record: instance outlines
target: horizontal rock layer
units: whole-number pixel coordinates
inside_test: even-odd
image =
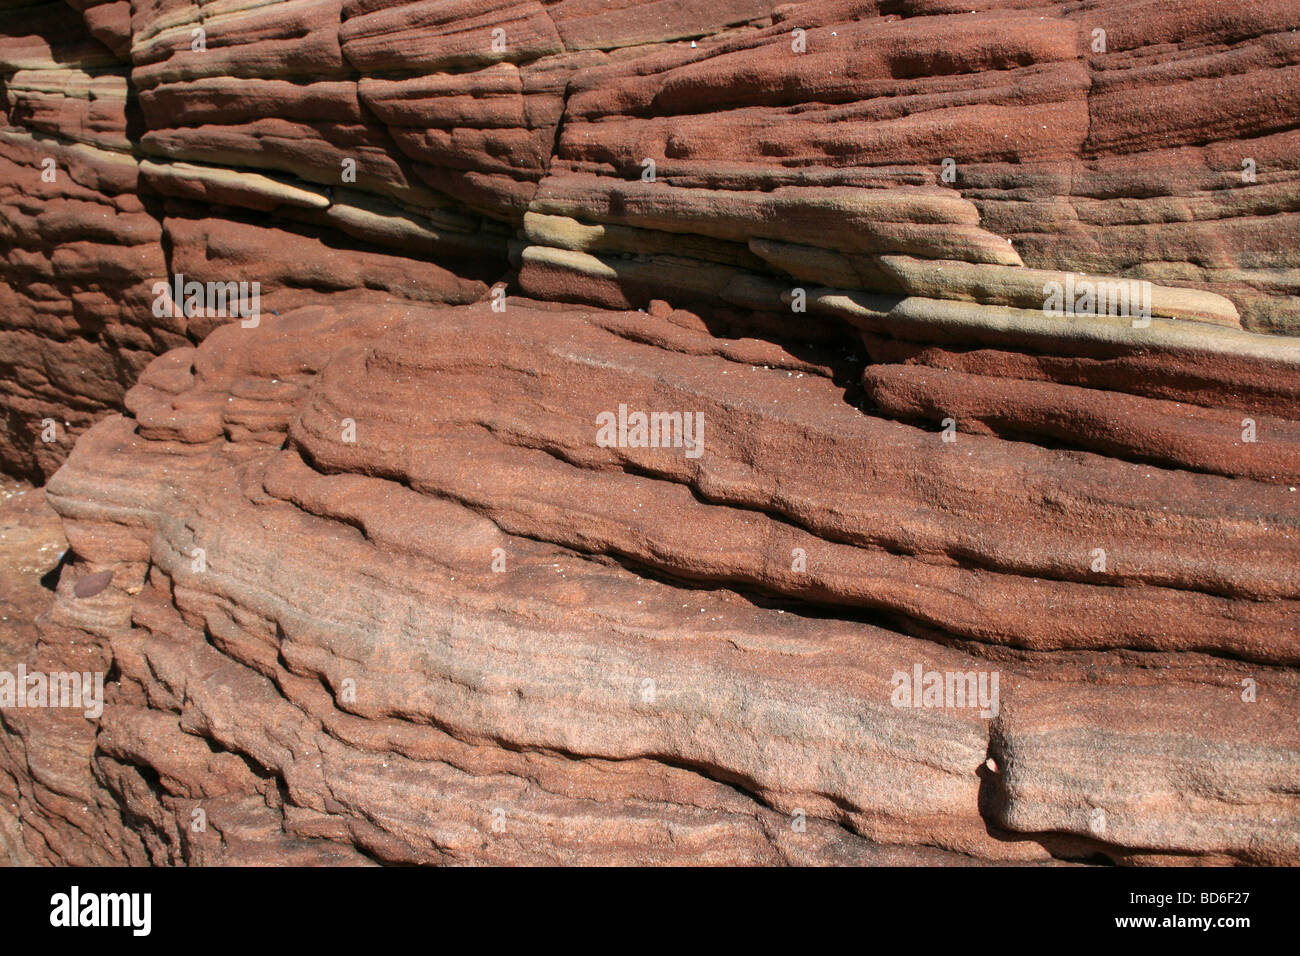
[[[1296,12],[1282,0],[1231,11],[1218,2],[1070,7],[983,3],[972,10],[925,2],[789,4],[736,0],[703,11],[678,3],[492,2],[359,3],[318,0],[229,5],[213,16],[191,0],[129,4],[11,3],[0,16],[0,67],[5,83],[9,196],[0,196],[8,252],[0,265],[13,301],[0,323],[15,380],[4,392],[6,470],[36,478],[52,474],[76,434],[120,400],[149,356],[207,334],[212,321],[153,321],[151,283],[181,273],[196,281],[259,281],[266,291],[368,286],[427,301],[472,302],[514,262],[520,287],[532,296],[627,308],[664,296],[675,305],[780,309],[770,292],[819,287],[1039,308],[1044,284],[1074,271],[1149,283],[1156,315],[1286,333],[1299,329],[1295,136]],[[98,226],[74,243],[44,222],[58,209]],[[72,390],[51,369],[70,364],[99,366]],[[39,437],[46,416],[68,434],[54,443]],[[757,299],[745,291],[766,278],[773,287]]]

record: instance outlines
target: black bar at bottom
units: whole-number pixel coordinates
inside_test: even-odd
[[[1274,934],[1295,927],[1296,870],[1201,868],[1005,868],[825,870],[361,869],[36,869],[0,871],[0,891],[10,944],[44,937],[80,945],[102,941],[128,947],[159,944],[317,946],[333,952],[350,943],[372,947],[380,930],[383,945],[398,948],[465,946],[464,931],[492,946],[509,939],[561,942],[574,936],[625,942],[714,937],[734,944],[750,937],[762,943],[775,928],[808,934],[808,940],[848,931],[866,947],[889,939],[892,932],[920,941],[995,945],[1070,940],[1184,941],[1189,935],[1229,946],[1262,929]]]

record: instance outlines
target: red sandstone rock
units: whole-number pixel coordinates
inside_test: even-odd
[[[1300,180],[1296,4],[861,1],[301,0],[207,8],[190,0],[71,0],[7,6],[0,14],[0,472],[47,481],[60,533],[31,490],[2,504],[0,668],[109,673],[102,714],[30,706],[0,708],[0,855],[17,864],[770,863],[1169,862],[1292,864],[1300,859],[1300,491]],[[698,446],[607,446],[597,424],[621,408],[703,416]],[[934,672],[999,678],[997,706],[900,706],[898,679]],[[1046,286],[1069,279],[1143,290],[1147,315],[1050,315]],[[156,283],[258,283],[260,315],[159,309]],[[39,583],[65,544],[72,548],[53,594]]]

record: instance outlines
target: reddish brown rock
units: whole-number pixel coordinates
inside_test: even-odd
[[[566,863],[621,864],[1297,863],[1300,765],[1300,190],[1297,10],[1289,1],[1047,4],[1015,0],[605,1],[306,0],[209,6],[190,1],[8,3],[0,16],[0,472],[45,481],[60,531],[32,489],[0,503],[1,673],[103,674],[102,711],[0,702],[0,855],[13,863],[176,864]],[[664,442],[606,441],[629,412],[659,413]],[[169,309],[156,290],[182,275],[224,303]],[[1050,289],[1083,282],[1100,295],[1053,312]],[[257,288],[255,316],[223,306],[240,283]]]
[[[950,417],[958,430],[1072,446],[1131,461],[1149,461],[1176,468],[1292,485],[1300,481],[1300,422],[1273,417],[1245,418],[1238,412],[1129,396],[1072,386],[968,375],[960,372],[938,371],[915,365],[872,365],[865,370],[863,384],[872,403],[892,416],[940,425]]]
[[[1184,589],[1213,577],[1212,563],[1174,590],[1123,581],[1125,558],[1066,613],[1071,584],[1041,578],[1043,613],[1034,614],[1033,593],[981,566],[971,596],[1001,628],[1062,628],[1048,646],[1092,649],[1089,733],[1107,732],[1106,758],[1084,771],[1075,750],[1089,746],[1039,702],[1040,686],[1078,681],[1076,658],[998,653],[1006,637],[920,620],[912,638],[907,618],[943,615],[939,592],[912,594],[930,572],[961,575],[964,568],[904,557],[896,591],[875,591],[897,628],[788,614],[776,595],[826,608],[846,600],[824,581],[873,580],[850,563],[872,547],[817,512],[869,515],[828,473],[836,441],[875,452],[864,490],[881,496],[889,445],[854,440],[853,419],[868,423],[815,367],[760,367],[717,356],[718,342],[703,330],[686,335],[671,354],[607,331],[647,327],[648,316],[533,310],[518,300],[501,316],[486,304],[463,310],[302,308],[255,329],[218,328],[196,352],[159,361],[130,397],[138,421],[110,420],[85,437],[49,489],[78,555],[116,572],[98,607],[61,597],[52,618],[108,644],[128,686],[155,701],[174,699],[182,728],[247,756],[286,782],[285,830],[363,848],[381,860],[610,861],[640,842],[641,859],[739,862],[885,860],[872,846],[924,844],[991,860],[1108,854],[1117,859],[1287,860],[1296,836],[1274,824],[1243,827],[1243,806],[1275,799],[1264,753],[1223,761],[1193,728],[1221,710],[1266,722],[1268,745],[1296,758],[1291,668],[1238,662],[1211,644],[1155,628],[1158,617],[1193,620],[1195,600],[1219,600],[1238,654],[1287,657],[1285,600],[1268,597],[1270,571],[1248,584],[1238,556],[1221,562],[1254,597],[1195,598]],[[608,399],[702,408],[708,424],[698,465],[669,449],[641,453],[595,447],[593,410]],[[893,707],[893,676],[921,669],[1000,673],[1000,714]],[[911,461],[935,455],[955,489],[982,465],[918,430]],[[1181,761],[1198,766],[1205,783],[1163,798],[1154,771],[1125,768],[1148,751],[1162,752],[1167,782]],[[787,532],[750,526],[784,505],[752,498],[780,460]],[[1037,472],[1081,467],[1068,452],[1012,464],[1003,492]],[[1145,603],[1193,601],[1152,611],[1151,636],[1095,640],[1111,622],[1141,621]],[[816,440],[818,454],[781,434],[787,416],[810,426],[820,417],[841,424]],[[705,795],[714,779],[736,782],[759,803],[743,808]],[[931,517],[898,515],[898,542],[942,533]],[[635,355],[657,355],[659,385],[640,393]],[[160,737],[135,730],[133,758],[153,764]],[[195,793],[194,768],[176,766],[167,793]],[[802,505],[794,479],[814,460],[819,480]],[[1201,523],[1242,504],[1203,496]],[[990,549],[1030,561],[1026,505],[1020,545]],[[1134,721],[1150,706],[1160,714],[1144,725],[1156,742],[1134,739]],[[1111,461],[1110,483],[1153,470]],[[1283,614],[1251,640],[1248,614]],[[807,572],[785,575],[795,544],[807,551]],[[449,834],[436,854],[421,848],[428,826]],[[1158,655],[1165,671],[1137,667],[1134,648]],[[1268,689],[1249,705],[1239,698],[1245,677]],[[1036,521],[1059,547],[1076,533]],[[1000,589],[1011,590],[1018,613],[996,609]],[[527,769],[492,744],[535,755]],[[556,751],[569,767],[557,779],[545,755]],[[103,721],[110,740],[125,712],[115,708]],[[797,810],[810,820],[804,835],[787,827]],[[625,771],[587,778],[605,760]],[[1108,830],[1090,824],[1093,807],[1105,810]],[[534,384],[504,388],[519,368]],[[729,445],[739,439],[759,442],[743,455]],[[1159,547],[1134,532],[1130,549]],[[594,818],[574,800],[608,808]],[[702,590],[666,583],[694,577]],[[726,474],[748,458],[748,475]]]

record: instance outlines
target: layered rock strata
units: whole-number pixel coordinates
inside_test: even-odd
[[[0,9],[0,183],[1,467],[46,486],[70,548],[49,606],[27,560],[0,671],[104,673],[103,710],[0,708],[0,850],[18,863],[1295,863],[1300,857],[1300,312],[1297,13],[1293,4],[965,2],[937,0],[650,2],[66,1]],[[159,307],[156,288],[179,275],[200,283],[259,283],[258,316]],[[682,426],[655,445],[628,432],[628,410]]]

